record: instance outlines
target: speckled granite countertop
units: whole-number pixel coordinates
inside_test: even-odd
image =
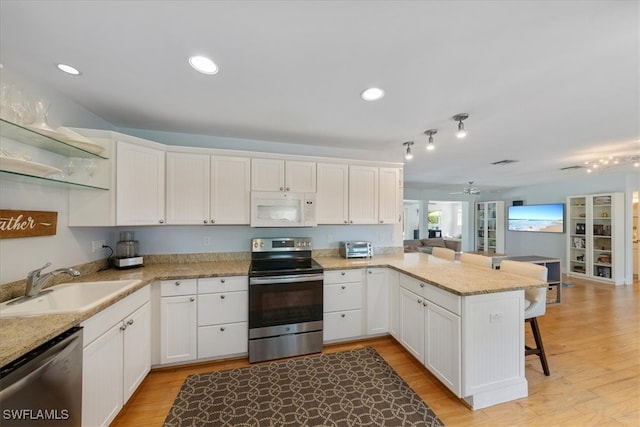
[[[170,264],[152,264],[139,269],[121,270],[112,269],[84,275],[75,280],[79,282],[117,280],[140,280],[137,285],[122,292],[95,309],[80,313],[4,318],[0,319],[0,366],[7,364],[73,326],[78,324],[139,289],[156,280],[164,280],[242,275],[248,275],[250,260]],[[442,260],[423,253],[408,253],[395,255],[381,255],[368,259],[346,259],[331,256],[314,258],[327,270],[353,269],[371,267],[388,267],[458,295],[464,296],[545,286],[541,281],[501,272]]]

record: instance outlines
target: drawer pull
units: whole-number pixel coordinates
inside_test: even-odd
[[[177,281],[173,284],[175,284],[175,286],[180,286],[181,282]]]
[[[343,318],[346,317],[346,314],[342,313],[344,314],[341,314],[342,319]]]
[[[225,295],[221,295],[220,297],[221,299],[225,299]]]
[[[127,327],[127,325],[123,325],[118,328],[122,331],[125,331]]]
[[[224,327],[220,327],[220,331],[223,332],[225,331],[225,328]]]
[[[345,290],[343,289],[346,289],[346,287],[347,286],[343,285],[342,284],[341,289]]]
[[[421,282],[420,285],[421,289],[422,288],[426,285],[425,284]]]
[[[190,299],[188,299],[192,302],[196,300],[195,299],[194,297],[190,297]]]
[[[346,274],[343,270],[341,273],[342,277],[343,276]]]
[[[419,299],[416,301],[421,304],[423,302],[421,301],[423,300]]]
[[[221,283],[225,283],[225,279],[221,279],[221,281],[220,279]]]
[[[131,319],[127,321],[126,324],[130,326],[131,325],[133,325],[134,321],[134,319]]]

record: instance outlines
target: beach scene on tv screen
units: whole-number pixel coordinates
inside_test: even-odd
[[[509,207],[508,230],[513,231],[551,232],[563,233],[564,206],[561,204],[554,204],[550,205],[543,205],[513,206]]]

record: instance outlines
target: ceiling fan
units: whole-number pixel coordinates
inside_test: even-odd
[[[451,194],[459,194],[472,195],[476,195],[480,194],[480,190],[477,188],[473,186],[473,181],[468,181],[468,186],[465,187],[462,192],[458,192],[448,193]]]

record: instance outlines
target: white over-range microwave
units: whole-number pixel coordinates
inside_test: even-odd
[[[282,192],[257,192],[251,192],[251,227],[306,227],[317,226],[316,209],[316,193]]]

